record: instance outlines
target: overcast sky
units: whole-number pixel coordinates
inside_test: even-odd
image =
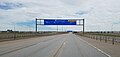
[[[85,20],[85,30],[88,31],[98,31],[96,30],[103,31],[112,31],[110,30],[120,31],[120,0],[0,0],[0,30],[4,30],[11,29],[13,30],[15,26],[15,30],[23,31],[26,30],[35,30],[35,21],[34,23],[35,18],[84,18]],[[79,30],[83,29],[81,27],[73,26],[63,26],[63,30]],[[56,26],[39,26],[39,30],[56,30]],[[59,30],[62,30],[62,26],[61,27],[60,25]]]

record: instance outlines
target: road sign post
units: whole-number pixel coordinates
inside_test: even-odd
[[[35,28],[36,26],[35,30],[37,33],[37,17],[35,21],[36,25]]]
[[[84,33],[85,25],[84,27],[85,23],[85,20],[83,18],[83,35]]]

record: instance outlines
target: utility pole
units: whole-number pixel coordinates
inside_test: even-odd
[[[15,31],[15,23],[13,24],[14,26],[14,33]]]
[[[112,23],[111,31],[113,31],[113,25]]]
[[[16,36],[15,27],[15,23],[13,23],[14,27],[14,29],[13,33],[14,37],[13,37],[15,41]]]

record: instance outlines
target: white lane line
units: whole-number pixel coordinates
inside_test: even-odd
[[[102,53],[108,57],[112,57],[110,55],[103,51],[93,45],[82,39],[78,36],[80,40],[81,40],[94,48]]]
[[[53,56],[54,57],[58,57],[58,56],[61,51],[61,50],[66,43],[65,44],[65,40],[60,47],[58,49]]]

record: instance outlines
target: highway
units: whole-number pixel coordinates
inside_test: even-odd
[[[87,43],[79,37],[77,35],[70,33],[67,34],[56,35],[50,36],[41,37],[36,38],[26,39],[21,40],[9,41],[4,43],[0,43],[0,57],[110,57],[108,56],[103,53],[99,51],[98,50]]]

